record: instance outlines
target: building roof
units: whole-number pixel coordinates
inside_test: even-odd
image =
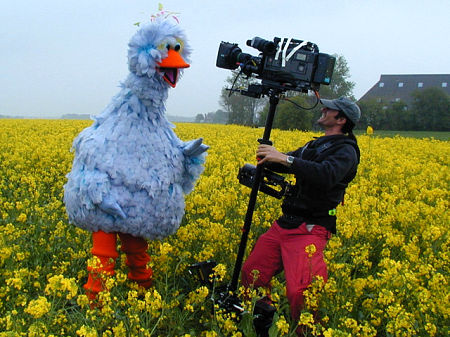
[[[387,102],[402,101],[408,104],[412,102],[412,93],[417,90],[423,90],[432,87],[436,87],[441,89],[445,92],[450,95],[450,74],[408,74],[406,75],[381,75],[379,81],[358,100],[360,101],[375,98],[381,99],[381,101]]]

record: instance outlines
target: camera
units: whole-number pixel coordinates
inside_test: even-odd
[[[263,168],[262,178],[259,189],[262,192],[278,199],[280,199],[286,195],[290,195],[294,193],[295,186],[286,181],[284,177],[266,168]],[[249,164],[245,164],[241,169],[240,167],[237,177],[240,183],[248,187],[252,188],[255,179],[256,173],[256,166]]]
[[[317,45],[311,42],[289,38],[282,38],[275,37],[273,41],[269,41],[255,36],[253,39],[247,41],[247,45],[256,49],[261,52],[259,56],[255,56],[242,52],[237,43],[221,42],[219,48],[216,63],[216,67],[233,70],[241,67],[241,72],[249,76],[256,75],[256,78],[261,79],[261,86],[266,87],[287,90],[306,92],[311,89],[318,90],[321,84],[330,85],[336,59],[334,57],[324,53],[320,53]]]

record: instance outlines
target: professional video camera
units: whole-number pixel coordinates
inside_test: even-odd
[[[335,57],[329,55],[324,53],[319,53],[319,49],[317,45],[311,42],[294,39],[282,39],[275,37],[273,42],[255,36],[253,39],[247,41],[247,45],[257,49],[262,53],[258,56],[253,56],[243,52],[236,43],[221,42],[218,52],[216,63],[216,67],[233,70],[241,66],[241,72],[249,76],[255,73],[257,78],[261,79],[261,86],[266,87],[305,92],[311,89],[318,90],[321,84],[330,85],[335,63]],[[242,94],[257,97],[261,96],[261,88],[250,86],[248,92],[241,92]]]

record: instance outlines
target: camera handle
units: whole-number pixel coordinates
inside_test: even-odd
[[[242,229],[242,234],[234,269],[232,279],[228,287],[228,290],[233,292],[237,291],[237,287],[241,270],[249,233],[252,221],[253,213],[255,208],[258,191],[262,180],[263,166],[257,164],[256,169],[255,177],[252,188],[245,218],[244,225]],[[270,138],[274,118],[277,105],[279,103],[280,95],[285,91],[276,89],[271,89],[269,93],[269,101],[270,103],[268,115],[266,121],[263,138],[257,140],[261,144],[265,144],[272,145]]]

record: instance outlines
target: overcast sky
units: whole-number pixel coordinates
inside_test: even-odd
[[[220,91],[231,72],[214,66],[220,41],[237,42],[244,52],[258,55],[257,51],[244,45],[246,40],[258,36],[270,40],[274,37],[291,37],[316,43],[322,52],[343,55],[348,63],[352,80],[355,84],[354,95],[358,99],[377,82],[381,74],[450,74],[450,19],[450,1],[446,0],[260,0],[231,1],[212,0],[163,0],[164,9],[180,13],[179,17],[193,48],[192,63],[175,89],[170,89],[167,110],[169,115],[188,116],[214,111],[220,108],[219,101]],[[119,90],[118,85],[127,75],[127,43],[136,30],[135,22],[146,22],[157,10],[159,1],[139,0],[6,0],[0,2],[0,114],[17,116],[56,117],[65,114],[99,114]]]

